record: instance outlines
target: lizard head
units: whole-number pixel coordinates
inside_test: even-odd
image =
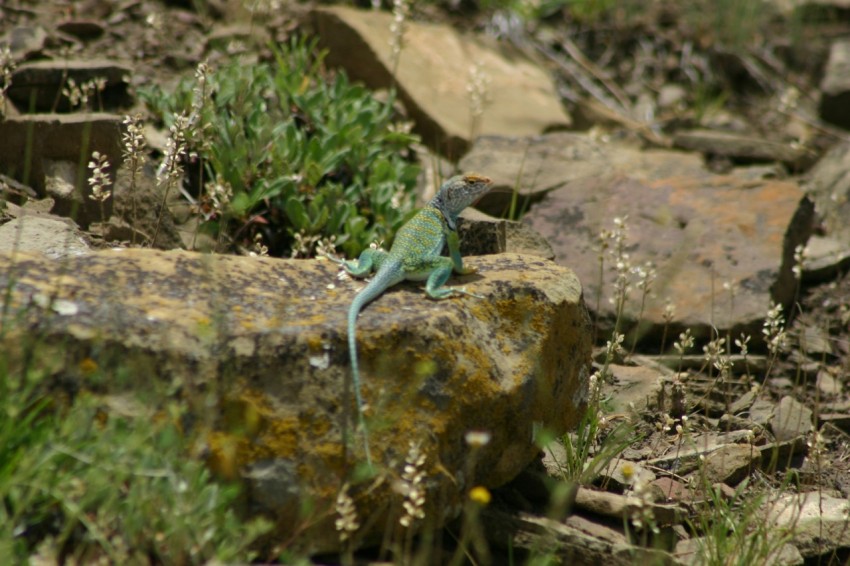
[[[434,205],[450,215],[456,216],[464,209],[474,203],[492,188],[492,181],[488,177],[475,174],[468,174],[452,177],[443,183],[433,201]]]

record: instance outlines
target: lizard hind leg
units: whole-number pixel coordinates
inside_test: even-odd
[[[351,261],[340,260],[335,258],[328,258],[342,266],[348,274],[354,277],[365,277],[378,270],[388,254],[386,251],[373,249],[366,249],[361,254],[357,260]]]
[[[445,286],[446,282],[452,274],[453,264],[449,258],[440,258],[446,261],[441,261],[431,273],[426,282],[426,293],[430,298],[440,300],[459,294],[471,296],[477,298],[484,298],[481,296],[467,291],[465,287],[461,288],[457,288]]]

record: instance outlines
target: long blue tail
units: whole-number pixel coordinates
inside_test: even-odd
[[[371,456],[369,446],[369,437],[363,411],[364,404],[362,399],[357,349],[356,334],[356,319],[362,307],[367,301],[362,300],[365,290],[356,296],[352,303],[349,311],[348,324],[348,340],[350,357],[352,372],[352,378],[358,415],[358,423],[362,431],[364,437],[365,451],[367,462],[371,468]]]
[[[353,300],[349,310],[348,319],[348,337],[354,389],[358,413],[358,423],[363,432],[366,458],[370,468],[372,465],[368,431],[363,411],[364,404],[362,399],[356,337],[356,323],[358,315],[365,305],[378,297],[387,289],[404,279],[400,267],[389,262],[382,265],[369,283]]]

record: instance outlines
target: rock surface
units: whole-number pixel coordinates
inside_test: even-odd
[[[72,79],[78,87],[89,81],[100,79],[104,81],[104,87],[100,94],[91,94],[89,106],[98,110],[129,106],[132,102],[128,92],[129,79],[133,71],[129,65],[109,60],[74,60],[66,61],[44,60],[25,63],[20,65],[13,74],[8,95],[22,110],[32,108],[37,112],[67,111],[69,107],[68,98],[61,93],[66,88],[68,79]]]
[[[821,96],[819,112],[822,119],[846,129],[850,128],[850,40],[845,39],[832,42],[829,56],[821,83]]]
[[[597,311],[604,336],[616,317],[613,288],[616,275],[613,258],[606,252],[603,279],[600,287],[599,231],[614,229],[614,218],[628,214],[625,247],[632,269],[652,261],[658,274],[643,309],[641,332],[658,331],[665,325],[664,308],[668,300],[675,306],[677,324],[705,336],[713,326],[722,332],[731,328],[734,336],[744,329],[755,336],[771,300],[787,304],[793,297],[797,285],[792,273],[794,247],[805,243],[812,230],[813,208],[796,182],[761,177],[756,171],[744,168],[723,176],[708,171],[698,156],[665,150],[641,151],[625,145],[599,142],[590,137],[572,134],[553,134],[526,140],[482,140],[460,164],[464,168],[486,170],[499,187],[517,187],[521,194],[543,199],[530,208],[525,220],[552,244],[558,263],[574,266],[585,288],[588,307]],[[623,312],[627,324],[620,329],[633,328],[641,312],[641,299],[634,273],[630,273],[632,292]],[[480,204],[484,211],[494,203],[486,198]],[[731,282],[734,298],[722,285]]]
[[[206,437],[212,466],[224,475],[242,475],[249,484],[253,507],[275,514],[284,538],[299,533],[300,546],[314,550],[333,547],[339,540],[333,526],[336,493],[353,466],[342,450],[341,429],[346,413],[344,386],[350,374],[345,322],[350,301],[362,282],[334,284],[337,268],[328,262],[221,256],[136,249],[103,251],[56,261],[39,256],[0,256],[0,286],[10,289],[10,320],[19,322],[3,334],[9,346],[20,342],[19,332],[38,327],[43,338],[34,359],[53,360],[52,348],[59,347],[67,367],[77,367],[84,358],[92,358],[106,375],[120,368],[125,383],[148,383],[154,378],[183,384],[188,392],[217,385],[221,391],[221,416]],[[429,301],[416,285],[401,285],[365,308],[358,322],[358,342],[373,455],[378,463],[378,482],[355,489],[355,504],[371,517],[386,516],[396,500],[392,478],[401,473],[410,442],[420,444],[425,457],[428,518],[449,518],[472,485],[498,486],[512,479],[538,455],[533,433],[538,427],[559,435],[578,422],[586,400],[591,337],[578,281],[570,271],[538,258],[507,254],[467,259],[480,273],[463,282],[485,299]],[[470,430],[489,431],[491,440],[471,457],[463,437]],[[352,442],[355,457],[362,459],[362,444],[357,436]],[[301,511],[308,501],[312,510],[306,517]],[[380,533],[384,520],[372,526]]]
[[[812,431],[813,427],[813,411],[790,396],[784,396],[776,407],[770,421],[771,430],[778,441],[782,441],[789,440],[806,435]]]
[[[749,161],[774,161],[783,162],[793,167],[799,167],[814,156],[804,148],[786,143],[778,143],[759,137],[748,136],[735,133],[710,130],[691,130],[677,133],[673,139],[674,148],[697,151],[709,156],[720,156]]]
[[[798,548],[804,559],[830,554],[837,548],[850,548],[850,531],[847,520],[850,509],[850,502],[824,493],[807,492],[805,493],[783,495],[768,505],[768,520],[778,529],[788,529],[792,538],[791,543]]]
[[[89,252],[89,247],[70,221],[65,221],[56,217],[32,215],[24,215],[0,226],[0,254],[39,252],[46,256],[54,259],[62,257],[84,254]]]
[[[807,264],[811,279],[822,280],[833,278],[838,271],[850,263],[850,225],[847,221],[850,215],[850,142],[836,143],[806,175],[806,190],[815,204],[824,235],[820,238],[815,238],[809,247]]]
[[[72,216],[84,229],[91,220],[100,217],[101,205],[86,197],[90,192],[86,166],[93,151],[98,151],[108,157],[112,172],[121,164],[121,116],[102,113],[81,113],[77,114],[43,114],[27,115],[0,121],[0,171],[35,189],[42,197],[47,191],[48,179],[62,178],[55,171],[70,169],[76,174],[74,179],[62,179],[63,183],[71,184],[70,192],[60,189],[57,194],[65,196],[57,199],[53,212],[63,216]]]
[[[313,13],[322,46],[329,50],[327,60],[330,64],[344,67],[350,76],[365,83],[372,88],[386,88],[394,84],[418,131],[427,143],[443,154],[457,158],[463,154],[476,135],[534,135],[552,128],[569,126],[570,121],[561,104],[551,80],[543,70],[517,53],[502,53],[469,36],[463,36],[450,26],[408,22],[404,38],[404,45],[394,77],[390,44],[392,15],[384,12],[359,10],[339,6],[318,9]],[[470,108],[470,67],[479,65],[487,83],[483,115],[476,122]]]

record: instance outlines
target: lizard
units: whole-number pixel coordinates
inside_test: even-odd
[[[428,297],[439,301],[459,294],[482,298],[464,289],[444,286],[453,272],[463,275],[475,273],[475,269],[465,267],[459,249],[457,223],[459,214],[492,188],[492,181],[487,177],[475,174],[453,176],[444,182],[432,200],[398,230],[389,252],[371,248],[363,251],[357,261],[345,261],[329,255],[328,259],[342,266],[347,273],[354,277],[366,277],[374,271],[375,275],[351,302],[347,317],[349,351],[359,426],[363,432],[367,465],[372,466],[368,433],[363,413],[364,405],[361,393],[356,337],[356,320],[363,308],[391,287],[405,280],[426,281],[425,290]],[[440,255],[447,243],[450,257]]]

